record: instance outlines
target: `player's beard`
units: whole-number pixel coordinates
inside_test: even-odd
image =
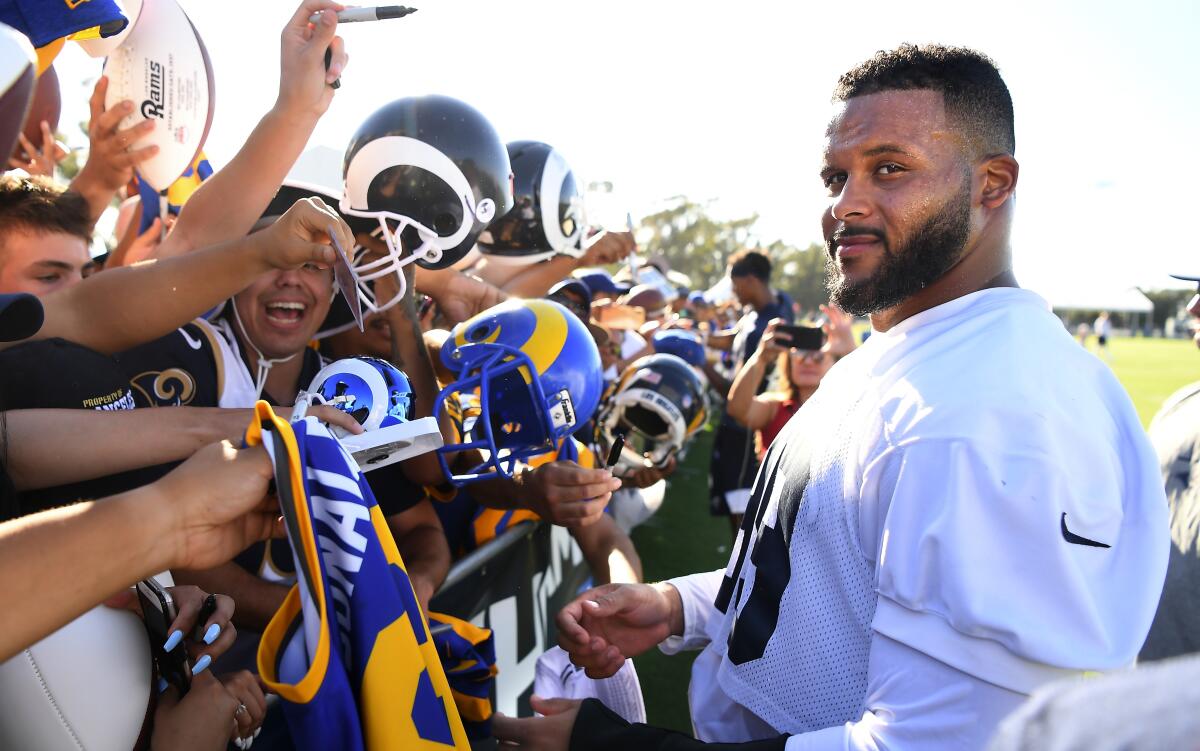
[[[892,249],[886,237],[880,236],[883,252],[878,268],[868,278],[851,283],[838,268],[834,251],[835,240],[831,239],[826,242],[826,286],[831,302],[853,316],[865,316],[893,308],[940,278],[958,262],[964,250],[969,234],[970,206],[970,181],[964,180],[961,189],[919,226],[909,239]]]

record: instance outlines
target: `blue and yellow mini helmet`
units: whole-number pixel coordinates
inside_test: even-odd
[[[494,307],[457,326],[440,352],[443,362],[458,377],[437,396],[436,411],[440,419],[447,397],[454,392],[479,393],[480,414],[468,434],[460,437],[460,443],[445,445],[438,453],[446,475],[457,486],[498,476],[511,477],[519,461],[551,451],[591,418],[597,408],[603,387],[598,349],[584,322],[559,304],[548,300],[511,300]],[[464,474],[452,474],[445,455],[471,449],[483,451],[485,461]]]

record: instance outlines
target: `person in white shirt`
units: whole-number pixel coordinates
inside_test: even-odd
[[[1106,312],[1101,312],[1095,321],[1093,327],[1097,340],[1098,353],[1106,360],[1112,360],[1108,348],[1108,340],[1111,335],[1111,323],[1109,314]]]
[[[1107,367],[1077,347],[1041,298],[1019,288],[1012,271],[1010,237],[1018,172],[1010,94],[989,58],[967,49],[908,45],[878,55],[842,76],[837,85],[820,174],[830,194],[824,225],[832,302],[853,315],[869,315],[874,332],[864,345],[836,365],[771,446],[755,482],[744,522],[727,569],[649,585],[611,585],[587,592],[559,613],[560,644],[591,678],[611,675],[630,657],[661,644],[666,651],[700,647],[690,690],[697,740],[645,725],[630,725],[595,701],[533,701],[542,718],[497,720],[496,737],[522,748],[555,749],[733,747],[752,749],[971,749],[983,747],[1001,719],[1036,688],[1058,677],[1129,667],[1146,636],[1164,580],[1168,544],[1166,503],[1154,455],[1128,397]]]

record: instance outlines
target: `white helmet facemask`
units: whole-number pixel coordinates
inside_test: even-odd
[[[405,136],[389,136],[372,141],[359,150],[346,171],[344,190],[339,208],[343,214],[377,219],[388,251],[386,256],[360,263],[358,259],[365,258],[365,252],[357,254],[354,265],[363,306],[373,313],[382,311],[400,301],[406,292],[403,267],[418,260],[435,263],[442,257],[444,248],[454,248],[463,242],[472,230],[476,221],[487,224],[496,216],[495,202],[487,197],[476,204],[473,191],[467,178],[449,157],[430,144]],[[448,185],[461,202],[463,221],[448,235],[443,235],[408,216],[390,211],[370,208],[366,197],[372,181],[384,170],[409,165],[435,175]],[[398,279],[398,293],[386,301],[377,300],[368,282],[384,277],[394,273]],[[406,257],[401,241],[402,233],[412,228],[421,241]]]

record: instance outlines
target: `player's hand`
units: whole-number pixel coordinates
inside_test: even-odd
[[[284,534],[277,499],[267,496],[268,481],[274,476],[268,453],[261,446],[237,450],[228,440],[206,446],[167,475],[150,485],[150,507],[153,511],[169,515],[161,541],[170,552],[171,568],[206,569],[227,562],[252,543]]]
[[[644,653],[672,635],[683,635],[682,603],[677,590],[669,584],[609,584],[591,590],[578,597],[562,609],[556,617],[560,645],[569,655],[572,663],[584,669],[588,677],[596,679],[610,677],[620,669],[626,659]]]
[[[105,110],[105,100],[109,79],[102,75],[94,88],[89,104],[91,116],[88,124],[89,152],[87,160],[72,184],[72,188],[86,195],[90,190],[103,191],[111,196],[132,180],[135,166],[158,154],[158,147],[151,144],[131,151],[131,145],[155,129],[155,119],[149,118],[128,128],[120,128],[121,121],[134,111],[134,103],[129,100],[120,101],[110,109]]]
[[[624,486],[642,489],[647,488],[672,475],[677,467],[676,457],[672,454],[662,467],[643,467],[622,478]]]
[[[336,256],[329,234],[332,228],[343,248],[352,248],[354,239],[351,230],[336,212],[317,197],[299,199],[288,211],[270,226],[250,236],[249,240],[253,243],[261,261],[266,264],[265,270],[273,269],[296,269],[308,264],[327,266],[332,264]]]
[[[619,262],[623,260],[637,248],[632,232],[611,232],[607,231],[585,241],[586,249],[580,261],[580,266],[585,267],[606,265]]]
[[[281,65],[280,86],[275,110],[288,118],[318,118],[328,110],[335,91],[330,84],[338,80],[348,62],[343,40],[336,35],[337,23],[336,12],[344,9],[344,5],[328,0],[305,0],[287,23],[281,35]],[[330,68],[325,68],[325,50],[331,50]],[[309,18],[320,11],[320,17],[316,25],[309,23]]]
[[[544,464],[532,469],[525,468],[515,478],[522,491],[522,497],[527,498],[531,509],[544,519],[558,525],[569,527],[586,526],[598,521],[610,499],[612,492],[620,488],[622,482],[607,469],[587,469],[571,461],[557,461]]]
[[[827,321],[823,327],[829,346],[830,351],[836,358],[840,358],[851,353],[856,347],[852,326],[853,318],[833,304],[822,304],[819,309],[827,316]]]
[[[572,732],[582,701],[557,698],[547,699],[532,695],[530,702],[531,708],[543,717],[513,718],[497,713],[492,720],[493,736],[505,747],[513,747],[535,751],[566,751],[569,747]]]
[[[55,138],[47,121],[43,120],[40,124],[42,139],[41,148],[35,146],[22,132],[18,132],[19,143],[23,152],[23,158],[9,157],[9,167],[16,169],[21,169],[33,176],[53,177],[55,168],[59,162],[67,156],[68,152]]]
[[[154,751],[173,751],[211,749],[222,749],[237,727],[235,718],[240,701],[216,678],[207,670],[193,677],[188,694],[180,699],[176,689],[170,686],[159,697],[155,712],[150,748]]]

